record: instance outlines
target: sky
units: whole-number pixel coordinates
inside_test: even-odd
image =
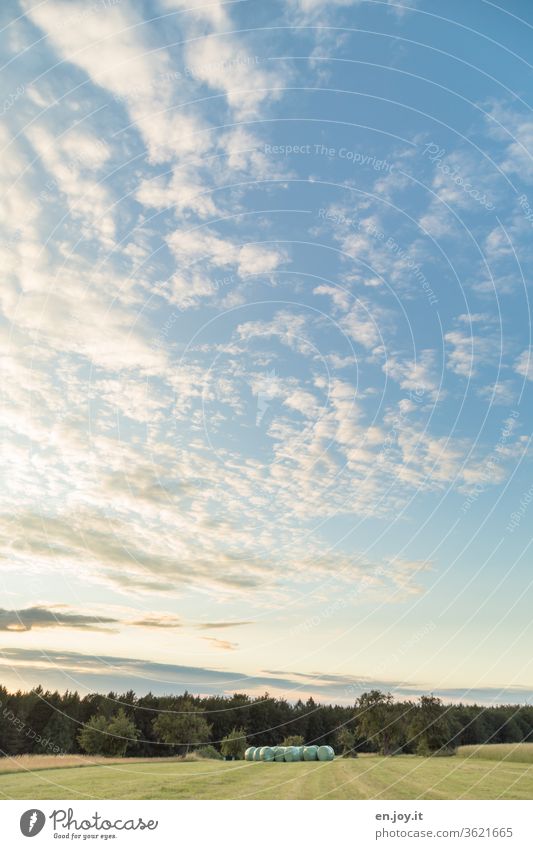
[[[113,691],[270,694],[348,703],[374,685],[402,697],[430,692],[462,701],[523,702],[533,699],[531,528],[532,517],[530,292],[533,244],[532,10],[527,0],[457,2],[364,0],[202,1],[196,0],[5,0],[0,11],[3,99],[0,104],[1,416],[0,679],[7,687]]]

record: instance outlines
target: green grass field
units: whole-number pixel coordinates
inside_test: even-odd
[[[460,747],[457,753],[459,757],[517,762],[533,764],[533,743],[523,743],[519,744],[502,744],[480,745],[472,745]]]
[[[0,798],[29,799],[192,799],[482,799],[533,799],[533,745],[507,746],[464,747],[457,757],[439,758],[363,756],[357,759],[338,759],[330,763],[261,763],[208,761],[184,762],[179,760],[139,761],[127,760],[92,764],[90,759],[56,768],[53,758],[40,759],[34,767],[30,757],[12,767],[14,771],[8,772],[10,762],[4,762],[0,775]]]

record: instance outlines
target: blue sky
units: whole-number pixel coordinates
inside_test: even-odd
[[[532,697],[530,553],[531,501],[531,329],[529,296],[533,239],[533,121],[530,110],[532,13],[526,2],[404,3],[304,0],[279,3],[174,1],[21,2],[2,5],[3,57],[1,254],[4,273],[0,297],[3,377],[2,604],[0,615],[2,678],[7,685],[170,691],[280,693],[349,702],[373,684],[401,695],[432,691],[448,698],[521,701]]]

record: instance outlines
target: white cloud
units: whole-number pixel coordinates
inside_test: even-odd
[[[493,210],[497,184],[494,172],[487,161],[480,157],[475,157],[465,150],[452,150],[441,156],[433,157],[429,155],[429,161],[435,169],[432,183],[432,187],[439,200],[453,209],[459,208],[462,216],[464,210],[474,211],[478,207],[484,209]]]
[[[313,290],[314,294],[328,296],[331,300],[336,311],[341,314],[338,320],[339,326],[344,333],[351,339],[368,349],[372,349],[383,343],[383,335],[388,327],[387,314],[383,308],[368,299],[356,298],[344,289],[338,286],[332,286],[328,284],[322,284]]]
[[[361,0],[290,0],[290,5],[303,12],[312,12],[322,10],[333,7],[346,7],[360,4]]]
[[[230,36],[219,37],[210,36],[200,40],[195,40],[187,50],[187,64],[196,80],[200,81],[212,88],[223,91],[229,104],[238,119],[249,118],[255,114],[258,108],[266,99],[279,96],[277,90],[287,81],[280,74],[261,66],[259,57],[253,56],[243,45],[241,41]]]
[[[111,280],[108,273],[92,274],[85,268],[87,276],[85,284],[75,279],[74,272],[63,269],[54,277],[44,277],[43,286],[27,292],[14,304],[13,311],[6,309],[7,318],[17,321],[17,326],[52,350],[85,356],[92,363],[109,370],[134,369],[141,373],[160,373],[166,361],[164,351],[152,345],[148,331],[132,312],[119,306],[116,301],[112,309],[109,298],[99,288],[99,283],[111,292],[115,286],[118,294],[122,280]]]
[[[382,336],[384,329],[382,325],[384,317],[383,311],[373,305],[359,301],[342,317],[339,323],[343,331],[352,339],[368,349],[372,349],[382,342]]]
[[[388,356],[383,366],[383,371],[394,380],[398,382],[401,388],[413,393],[417,403],[437,400],[439,393],[439,387],[436,372],[436,362],[435,351],[428,349],[423,349],[415,360],[401,360],[394,356]]]
[[[201,298],[210,297],[221,288],[218,282],[217,269],[225,270],[233,266],[239,278],[244,279],[249,276],[266,275],[273,273],[286,258],[285,252],[259,244],[240,244],[229,238],[222,238],[209,228],[189,230],[175,230],[166,237],[168,245],[179,265],[180,269],[170,280],[170,300],[184,306],[191,306]]]
[[[533,122],[529,114],[505,103],[497,102],[487,114],[487,124],[492,135],[506,144],[501,162],[501,167],[504,172],[510,174],[518,174],[520,178],[528,182],[533,181]]]
[[[337,286],[333,286],[326,284],[322,284],[314,288],[313,293],[317,295],[326,295],[330,297],[333,303],[333,305],[343,312],[347,312],[353,302],[353,296],[344,288]]]
[[[202,124],[190,115],[171,109],[174,86],[172,77],[173,69],[170,57],[165,49],[153,50],[153,45],[143,39],[141,34],[146,29],[140,26],[142,20],[131,7],[113,6],[97,12],[81,2],[53,0],[45,4],[31,6],[25,1],[26,15],[43,30],[62,57],[83,69],[95,84],[109,91],[126,106],[137,130],[141,133],[153,162],[161,162],[185,153],[200,153],[210,145],[205,133],[201,133]],[[180,87],[183,93],[184,83],[180,79]]]
[[[246,244],[239,248],[238,254],[237,265],[238,272],[241,277],[245,277],[248,275],[267,274],[276,270],[285,257],[283,253],[277,250],[267,248],[261,245],[253,244]]]
[[[497,383],[493,383],[479,388],[478,392],[479,396],[494,404],[511,407],[517,398],[517,394],[516,387],[513,381],[509,380],[500,379]]]
[[[271,321],[250,321],[240,324],[237,329],[238,337],[244,341],[259,337],[277,337],[286,346],[305,355],[315,354],[315,350],[310,340],[309,327],[308,321],[304,315],[296,314],[285,311],[279,311]]]
[[[221,0],[209,0],[197,2],[196,3],[191,0],[158,0],[160,7],[165,10],[171,11],[174,10],[185,14],[179,17],[180,22],[184,19],[187,21],[191,19],[201,21],[206,21],[216,28],[228,25],[227,4]]]
[[[91,175],[91,171],[98,171],[110,156],[109,148],[94,136],[86,132],[77,131],[58,139],[41,127],[33,126],[26,131],[26,135],[46,170],[55,182],[50,191],[53,197],[55,187],[67,197],[70,215],[75,219],[81,220],[84,227],[84,232],[89,236],[96,233],[105,247],[114,245],[115,223],[109,208],[112,201],[105,184]]]
[[[520,355],[516,361],[514,367],[516,372],[532,382],[533,378],[533,355],[530,349],[525,349]]]
[[[427,210],[419,219],[419,225],[423,232],[435,239],[439,239],[443,237],[452,235],[454,232],[454,220],[449,210],[440,201],[434,200],[429,205]]]
[[[278,163],[275,158],[266,155],[264,142],[258,137],[243,127],[239,126],[221,135],[218,141],[218,145],[226,154],[226,158],[222,161],[223,175],[226,180],[228,167],[232,172],[242,172],[248,175],[252,174],[256,180],[273,179],[280,179],[289,175],[284,163]]]
[[[172,211],[179,215],[190,212],[204,219],[215,216],[218,210],[212,195],[207,189],[195,167],[175,169],[170,179],[160,176],[149,178],[142,180],[136,193],[137,200],[146,207]]]
[[[497,355],[497,351],[491,338],[472,334],[468,334],[461,330],[446,332],[444,338],[447,345],[446,351],[448,368],[461,376],[471,378],[477,373],[479,367],[489,362]]]
[[[458,321],[462,323],[469,324],[477,323],[488,324],[493,324],[493,318],[487,313],[466,313],[458,316]]]
[[[312,16],[340,8],[358,6],[365,0],[288,0],[288,8],[296,11],[305,16]],[[391,10],[401,18],[409,9],[416,8],[418,0],[389,0],[385,0],[385,3],[391,6]]]
[[[435,437],[416,428],[402,427],[399,432],[398,443],[402,452],[402,458],[406,468],[398,470],[401,478],[405,472],[408,481],[411,470],[416,476],[412,483],[417,482],[417,486],[429,488],[435,485],[440,486],[454,480],[460,472],[467,449],[467,443],[455,442],[448,437]]]
[[[499,224],[490,231],[485,240],[485,250],[488,260],[493,263],[500,261],[513,255],[513,246],[508,237]]]

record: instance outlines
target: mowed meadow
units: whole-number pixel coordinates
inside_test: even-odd
[[[261,762],[169,759],[107,759],[76,756],[59,758],[48,756],[3,759],[0,765],[0,798],[8,799],[296,799],[533,799],[533,744],[462,746],[454,757],[421,757],[414,755],[391,756],[365,755],[355,758],[337,758],[332,762],[267,763]]]

